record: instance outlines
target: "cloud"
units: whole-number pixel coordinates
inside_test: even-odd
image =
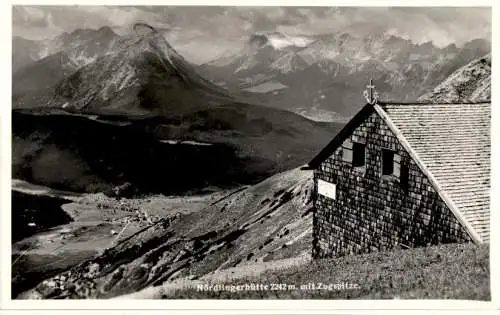
[[[417,43],[432,41],[439,46],[443,46],[453,43],[461,44],[476,38],[491,38],[491,10],[487,8],[388,8],[381,7],[365,8],[342,8],[326,11],[322,16],[314,12],[306,12],[306,18],[296,25],[286,26],[280,25],[277,29],[288,32],[306,32],[310,34],[341,32],[346,32],[357,35],[378,34],[385,33],[391,30],[392,34],[408,38]]]
[[[476,38],[491,38],[491,8],[459,7],[288,7],[211,7],[139,6],[13,6],[13,34],[29,38],[43,38],[56,36],[65,31],[71,31],[77,28],[96,28],[106,25],[113,27],[118,33],[128,32],[131,24],[138,21],[146,22],[159,28],[170,29],[169,40],[183,53],[188,51],[189,55],[198,60],[211,58],[211,54],[240,47],[252,33],[267,31],[281,31],[292,35],[303,34],[319,34],[345,32],[360,36],[388,33],[404,37],[418,43],[432,41],[437,45],[442,46],[452,43],[459,45]]]

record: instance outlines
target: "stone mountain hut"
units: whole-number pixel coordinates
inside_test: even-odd
[[[446,243],[463,242],[488,243],[490,233],[490,103],[458,104],[412,104],[378,103],[371,89],[366,95],[368,102],[321,152],[308,165],[314,172],[313,257],[331,257],[397,248],[409,248]]]

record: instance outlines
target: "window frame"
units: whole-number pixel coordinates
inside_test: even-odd
[[[349,138],[345,140],[342,145],[342,162],[352,164],[353,160],[353,143],[350,138]]]

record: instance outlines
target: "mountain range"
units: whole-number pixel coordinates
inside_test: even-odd
[[[48,90],[38,91],[34,94],[28,94],[16,101],[16,107],[31,108],[40,106],[60,108],[66,104],[78,112],[106,112],[130,115],[134,113],[142,114],[153,113],[169,116],[182,113],[189,108],[209,109],[210,104],[219,104],[235,101],[225,90],[212,84],[197,74],[192,68],[164,39],[156,30],[141,26],[137,26],[136,32],[121,38],[115,42],[112,49],[98,50],[91,50],[90,54],[95,56],[93,60],[80,67],[72,74],[64,77]],[[87,55],[86,61],[93,59],[88,56],[90,51],[86,50]],[[43,69],[38,69],[33,72],[43,72]],[[69,57],[69,61],[74,60]]]
[[[413,101],[434,88],[452,73],[464,65],[491,52],[491,43],[483,39],[472,40],[459,47],[453,44],[440,48],[430,42],[418,44],[397,36],[384,34],[361,37],[341,32],[319,35],[289,35],[278,32],[252,34],[241,51],[222,56],[203,65],[191,65],[201,76],[230,91],[233,95],[242,94],[246,102],[262,104],[271,107],[292,111],[316,120],[345,122],[363,104],[362,91],[370,78],[374,80],[382,99],[393,101]],[[78,29],[51,39],[35,41],[14,37],[13,42],[13,94],[16,100],[32,91],[53,85],[99,57],[114,51],[119,46],[130,44],[130,35],[119,36],[108,27],[97,29]],[[161,49],[173,51],[165,45]],[[38,98],[30,94],[27,99]]]
[[[490,52],[491,44],[487,40],[479,39],[471,41],[460,47],[453,44],[443,48],[436,47],[430,42],[419,44],[391,35],[385,35],[358,37],[345,33],[337,33],[324,35],[291,37],[281,33],[271,33],[252,36],[245,47],[238,53],[220,58],[200,66],[202,73],[208,78],[230,89],[243,89],[250,92],[262,94],[268,105],[294,111],[320,120],[345,119],[351,117],[364,103],[362,92],[369,79],[373,79],[383,100],[398,101],[415,101],[418,97],[432,89],[456,70],[469,62]]]
[[[21,91],[19,73],[27,73],[27,67],[40,78],[38,87],[24,93],[14,94],[13,107],[13,176],[32,182],[68,190],[87,191],[102,191],[129,181],[143,191],[180,193],[208,186],[230,185],[255,182],[275,173],[303,164],[340,129],[341,124],[314,122],[292,112],[251,103],[248,96],[232,93],[203,78],[194,67],[175,51],[159,32],[145,24],[136,24],[132,33],[115,40],[104,49],[89,53],[94,59],[70,73],[58,72],[60,77],[53,84],[42,78],[43,74],[51,75],[47,70],[74,63],[48,62],[54,60],[56,56],[65,55],[70,62],[74,46],[42,59],[16,72],[13,91]],[[84,47],[95,47],[87,41]],[[102,29],[96,32],[110,33]]]

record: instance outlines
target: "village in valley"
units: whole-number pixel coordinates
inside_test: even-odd
[[[440,38],[419,42],[405,23],[392,25],[401,19],[432,19],[435,12],[408,8],[334,8],[321,14],[312,9],[279,8],[282,16],[290,16],[290,25],[256,8],[134,7],[136,15],[153,21],[102,25],[103,15],[80,8],[14,6],[12,117],[12,282],[11,299],[421,299],[490,300],[491,76],[491,34],[471,31],[451,43],[437,44]],[[365,26],[336,24],[338,31],[316,29],[333,21],[333,17],[356,18],[385,30],[379,34]],[[27,37],[39,15],[49,25],[43,38]],[[492,9],[460,8],[455,12],[482,17]],[[253,23],[258,20],[269,29],[243,28],[235,21]],[[390,29],[371,17],[396,16]],[[433,26],[446,29],[458,21],[442,19]],[[97,23],[91,27],[75,27],[81,17]],[[239,39],[237,48],[223,50],[233,38]],[[236,25],[233,30],[220,26],[218,20]]]

